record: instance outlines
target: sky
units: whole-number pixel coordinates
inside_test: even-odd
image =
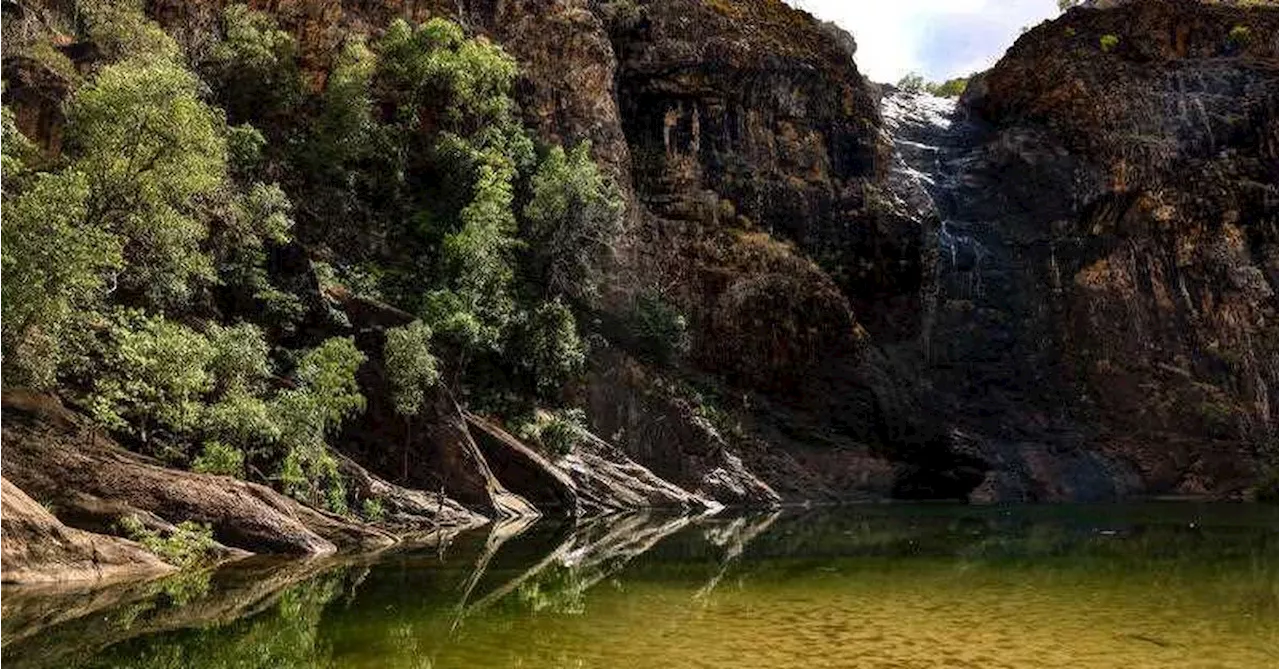
[[[858,46],[855,58],[860,71],[876,82],[896,82],[910,71],[922,74],[926,80],[939,81],[984,70],[991,66],[1016,39],[1024,26],[1033,26],[1044,20],[1059,15],[1056,0],[786,0],[791,4],[806,10],[823,20],[832,21],[854,35]]]

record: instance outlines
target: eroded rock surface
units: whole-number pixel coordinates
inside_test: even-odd
[[[33,583],[115,579],[159,575],[175,569],[140,545],[126,540],[67,527],[41,505],[4,478],[0,478],[2,507],[0,514],[4,537],[2,555],[4,567],[3,578],[4,583]]]

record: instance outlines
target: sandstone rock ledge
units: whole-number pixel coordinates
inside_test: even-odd
[[[303,505],[267,487],[227,477],[171,469],[122,448],[50,396],[21,391],[6,391],[3,397],[4,489],[3,520],[4,533],[3,580],[6,584],[91,579],[110,575],[133,576],[173,569],[135,543],[109,536],[120,516],[133,515],[151,529],[166,530],[187,519],[210,525],[224,560],[258,552],[299,555],[325,555],[341,550],[368,551],[397,544],[399,532],[354,522]],[[433,517],[419,517],[419,525],[454,530],[483,524],[484,519],[452,503],[443,506],[425,500],[413,511]],[[396,509],[402,518],[410,497],[398,489]]]
[[[46,509],[7,480],[0,477],[0,525],[3,529],[3,541],[0,547],[4,568],[3,582],[35,583],[88,580],[113,580],[117,578],[145,577],[166,573],[174,569],[138,544],[123,539],[86,532],[65,526]]]

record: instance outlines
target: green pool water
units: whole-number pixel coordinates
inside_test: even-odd
[[[70,593],[6,587],[2,594],[4,667],[337,667],[366,668],[787,667],[1248,668],[1277,666],[1277,511],[1275,506],[1168,503],[1105,507],[987,507],[889,505],[689,518],[639,514],[571,525],[546,520],[526,527],[505,526],[372,556],[316,561],[246,561],[212,572]]]

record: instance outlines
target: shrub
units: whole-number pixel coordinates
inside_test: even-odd
[[[268,453],[282,438],[282,431],[275,407],[266,399],[241,392],[233,392],[223,397],[205,409],[202,421],[201,430],[208,439],[221,442],[251,454]]]
[[[1105,34],[1100,39],[1100,47],[1103,52],[1110,52],[1118,45],[1120,40],[1116,35],[1110,34]]]
[[[199,473],[233,476],[239,478],[244,478],[244,453],[235,447],[228,446],[218,441],[208,441],[204,446],[202,453],[192,462],[192,470]]]
[[[579,409],[569,409],[552,412],[538,412],[532,422],[526,423],[517,431],[522,438],[535,442],[547,452],[559,456],[570,455],[583,440],[587,430],[585,413]]]
[[[1236,25],[1229,31],[1227,40],[1229,45],[1235,48],[1243,47],[1249,43],[1251,36],[1251,32],[1248,27],[1241,25]]]
[[[166,562],[184,569],[201,565],[211,560],[216,546],[211,529],[208,525],[197,523],[193,521],[184,521],[175,526],[168,536],[162,536],[158,533],[145,527],[141,520],[133,515],[121,517],[118,522],[119,528],[125,536],[141,544]]]
[[[281,465],[280,480],[285,493],[305,503],[345,515],[349,510],[346,498],[346,488],[335,458],[329,453],[325,444],[300,444],[289,450]]]
[[[637,296],[630,319],[632,332],[640,353],[662,364],[668,364],[688,350],[687,320],[679,310],[655,292],[647,291]]]
[[[968,83],[969,77],[958,77],[946,81],[940,84],[934,83],[930,83],[926,85],[927,91],[932,95],[939,97],[958,97],[964,93]]]
[[[361,514],[368,522],[381,522],[385,517],[385,510],[381,500],[377,498],[365,498],[362,503],[361,510]]]
[[[387,330],[384,348],[384,360],[393,400],[397,413],[407,417],[418,414],[426,398],[426,392],[440,380],[437,360],[430,350],[432,331],[423,321],[415,321],[408,325]]]

